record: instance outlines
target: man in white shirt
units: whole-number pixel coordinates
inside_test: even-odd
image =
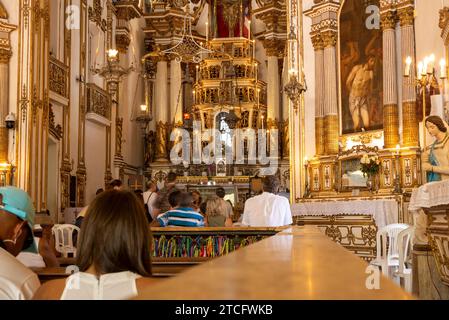
[[[284,226],[292,224],[292,217],[289,200],[284,197],[275,194],[279,191],[279,179],[275,176],[266,176],[263,180],[263,191],[261,194],[247,200],[245,204],[242,222],[242,225],[256,227],[275,227]]]
[[[16,257],[22,250],[37,253],[32,231],[34,223],[34,210],[31,199],[26,192],[14,187],[1,187],[0,190],[0,300],[18,300],[31,299],[40,285],[39,279],[36,274],[22,264]]]

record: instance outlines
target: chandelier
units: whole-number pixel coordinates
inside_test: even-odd
[[[184,15],[184,19],[182,35],[178,42],[168,49],[161,51],[162,54],[173,55],[178,62],[194,63],[197,64],[202,60],[202,56],[208,54],[212,53],[212,51],[204,47],[195,40],[192,34],[192,23],[193,17],[190,11],[190,1],[183,7]]]

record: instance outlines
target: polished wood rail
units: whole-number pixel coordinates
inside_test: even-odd
[[[316,227],[307,226],[303,227],[291,227],[261,241],[239,249],[229,254],[203,263],[199,266],[190,269],[177,276],[165,280],[141,292],[139,299],[177,299],[181,300],[222,299],[412,299],[412,297],[388,279],[380,275],[379,289],[368,289],[366,285],[369,275],[368,264],[321,233]]]

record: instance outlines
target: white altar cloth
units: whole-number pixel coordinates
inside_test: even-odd
[[[321,202],[305,202],[292,205],[292,216],[324,216],[347,215],[371,215],[379,228],[392,223],[398,223],[399,210],[399,206],[397,201],[393,199],[378,199],[374,200],[352,200],[348,201],[332,200]]]
[[[428,208],[437,206],[442,205],[449,204],[449,180],[444,180],[446,181],[431,182],[424,185],[418,188],[413,190],[412,196],[410,201],[409,208],[410,211],[416,211],[422,208]]]

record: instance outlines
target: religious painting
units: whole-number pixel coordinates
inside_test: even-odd
[[[379,22],[380,18],[378,9],[380,5],[379,0],[345,0],[340,15],[340,73],[342,134],[350,134],[365,131],[383,129],[383,67],[382,34]]]
[[[211,30],[214,38],[243,37],[247,38],[250,31],[250,24],[251,0],[210,0],[211,16]]]

